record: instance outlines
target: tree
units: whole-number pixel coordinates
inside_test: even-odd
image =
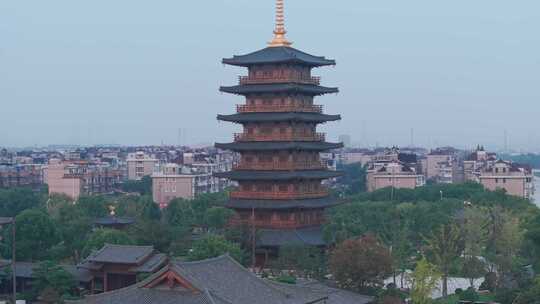
[[[77,204],[83,211],[85,215],[91,218],[97,218],[106,216],[109,213],[108,204],[103,196],[81,196],[78,200]]]
[[[476,208],[464,208],[463,222],[461,227],[463,238],[464,248],[463,252],[464,256],[464,260],[462,274],[469,279],[470,286],[474,288],[474,280],[483,276],[486,272],[485,265],[479,257],[482,255],[486,243],[487,233],[485,228],[487,224],[487,213],[484,209]]]
[[[426,240],[430,255],[433,261],[439,268],[442,274],[442,294],[444,298],[448,295],[448,278],[451,265],[458,259],[462,251],[462,243],[461,232],[457,226],[453,224],[448,224],[441,227],[437,230]]]
[[[169,225],[176,226],[192,227],[195,223],[195,215],[190,202],[186,200],[182,199],[173,199],[165,209],[164,212],[164,216],[166,221]]]
[[[439,280],[441,276],[438,270],[435,265],[431,264],[423,257],[416,265],[415,269],[412,273],[409,280],[410,280],[411,289],[410,294],[411,299],[413,304],[427,304],[431,303],[431,295],[433,290],[438,286]]]
[[[84,214],[83,210],[76,205],[70,203],[59,206],[57,209],[57,217],[54,221],[58,231],[62,243],[62,247],[66,250],[62,257],[69,256],[77,264],[81,258],[81,252],[85,245],[86,239],[92,228],[92,220]]]
[[[280,247],[278,259],[272,263],[272,268],[288,271],[292,271],[301,274],[302,277],[313,277],[318,279],[322,279],[326,273],[326,257],[324,253],[320,248],[312,246],[289,245],[289,246]]]
[[[16,188],[12,189],[0,189],[0,216],[5,217],[14,217],[25,210],[41,207],[43,202],[38,194],[30,189],[26,188]]]
[[[206,212],[205,220],[206,222],[206,227],[212,230],[220,230],[224,228],[228,223],[230,219],[234,214],[233,210],[223,207],[210,207]]]
[[[126,181],[121,185],[121,189],[126,192],[134,193],[138,193],[141,195],[152,195],[152,180],[150,176],[143,176],[141,180],[137,181],[130,180]]]
[[[42,211],[35,209],[30,209],[22,212],[15,218],[16,224],[16,256],[18,260],[33,261],[46,258],[49,254],[49,249],[58,243],[59,240],[56,228],[52,220]],[[6,243],[10,248],[12,239],[11,229],[6,229],[4,235],[6,239]]]
[[[130,234],[135,241],[139,245],[152,245],[158,250],[162,252],[166,252],[168,251],[172,241],[175,236],[174,235],[171,228],[167,224],[160,221],[152,220],[140,220],[134,225],[129,229]]]
[[[505,278],[510,278],[519,260],[519,252],[523,238],[523,232],[520,226],[519,220],[501,208],[497,207],[490,210],[489,215],[490,219],[487,226],[488,233],[487,242],[487,251],[486,256],[496,267],[497,277],[497,288],[501,287],[508,282]]]
[[[134,245],[135,243],[127,233],[123,231],[112,229],[108,229],[102,228],[96,230],[91,233],[83,249],[83,256],[85,257],[89,255],[93,250],[97,250],[102,248],[105,244],[128,245]]]
[[[239,245],[228,241],[224,237],[210,234],[203,238],[194,242],[192,250],[188,253],[188,260],[193,261],[202,260],[206,259],[220,256],[227,253],[238,262],[243,263],[245,254],[241,249]]]
[[[144,220],[160,220],[161,216],[161,211],[156,203],[154,203],[151,197],[147,196],[141,198],[140,202],[141,206],[140,218]]]
[[[331,254],[329,264],[330,271],[340,286],[350,289],[360,291],[370,288],[379,288],[383,286],[384,279],[391,274],[392,268],[392,258],[389,250],[385,247],[372,235],[368,234],[356,239],[350,239],[339,244]]]
[[[68,272],[66,270],[50,261],[40,262],[37,268],[34,269],[35,282],[33,286],[33,291],[35,295],[40,295],[43,301],[47,303],[59,303],[62,297],[68,295],[74,295],[77,285],[75,278]]]

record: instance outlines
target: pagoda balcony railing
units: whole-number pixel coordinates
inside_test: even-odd
[[[325,141],[325,133],[303,134],[296,134],[292,133],[279,134],[281,133],[273,134],[255,134],[239,133],[234,134],[234,140],[238,142],[243,141],[318,141],[320,142]]]
[[[243,76],[239,76],[239,82],[241,85],[256,84],[264,84],[283,83],[292,82],[297,83],[317,85],[320,85],[320,77],[316,77],[312,76],[308,77],[292,76],[279,76],[257,77]]]
[[[301,106],[297,105],[237,105],[237,113],[245,113],[268,112],[300,112],[319,113],[323,113],[323,105],[305,105]]]
[[[327,189],[321,189],[323,190],[305,191],[288,191],[284,192],[276,191],[246,191],[238,190],[230,192],[230,197],[234,199],[273,199],[277,200],[296,199],[300,199],[319,198],[324,197],[330,195]]]
[[[295,222],[286,221],[272,220],[257,220],[253,221],[250,219],[242,219],[234,218],[229,221],[230,225],[235,226],[252,225],[256,227],[263,228],[272,228],[293,229],[298,228],[303,226],[302,224]]]
[[[326,169],[327,167],[325,163],[321,161],[290,161],[282,162],[278,161],[268,162],[249,162],[251,163],[241,161],[232,167],[236,170],[317,170]]]

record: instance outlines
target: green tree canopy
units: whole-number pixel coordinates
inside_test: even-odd
[[[441,276],[436,266],[430,263],[423,257],[416,265],[415,269],[409,278],[411,286],[410,296],[413,304],[427,304],[431,303],[431,295],[434,289],[437,288]]]
[[[97,218],[106,216],[109,212],[108,208],[110,203],[102,196],[82,196],[78,199],[77,203],[86,216],[93,218]]]
[[[135,243],[132,239],[126,232],[118,230],[101,228],[102,229],[97,229],[91,233],[83,249],[83,256],[85,257],[89,255],[93,250],[98,250],[102,248],[105,244],[128,245],[134,245]]]
[[[5,217],[14,217],[23,211],[28,209],[37,208],[43,205],[44,202],[40,195],[28,188],[15,188],[11,189],[0,189],[0,216]]]
[[[73,296],[76,292],[77,283],[74,277],[68,272],[58,265],[57,265],[50,261],[44,261],[39,264],[38,267],[34,269],[35,282],[33,285],[33,292],[36,296],[40,296],[45,303],[60,303],[63,296]]]
[[[16,223],[16,256],[18,260],[30,261],[41,260],[49,256],[49,249],[59,242],[58,232],[55,225],[48,215],[41,210],[33,209],[22,211],[15,219]],[[5,231],[6,244],[10,247],[12,242],[11,228]]]
[[[238,244],[227,241],[223,236],[209,234],[203,238],[194,242],[192,250],[188,253],[188,259],[192,261],[202,260],[219,256],[227,253],[238,262],[243,263],[244,261],[245,255]]]

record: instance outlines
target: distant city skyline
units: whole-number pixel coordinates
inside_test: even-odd
[[[158,4],[144,1],[95,1],[84,3],[65,0],[29,3],[17,1],[0,3],[0,107],[0,147],[45,146],[51,144],[91,145],[98,144],[140,145],[151,144],[193,144],[231,141],[230,134],[239,128],[216,120],[216,113],[229,113],[242,99],[220,94],[217,87],[228,84],[244,71],[220,65],[222,59],[264,47],[271,38],[274,1],[223,0],[190,2],[164,1]],[[481,144],[494,149],[540,151],[540,136],[534,123],[540,109],[540,91],[537,87],[540,77],[540,41],[537,37],[539,3],[528,0],[517,3],[481,0],[473,2],[458,0],[447,3],[428,3],[418,0],[377,2],[342,0],[339,4],[323,1],[285,0],[288,36],[299,49],[337,60],[337,68],[314,71],[327,86],[339,86],[341,93],[321,98],[327,113],[342,113],[342,122],[322,127],[332,140],[341,135],[350,135],[352,144],[390,146],[453,146],[468,148]]]

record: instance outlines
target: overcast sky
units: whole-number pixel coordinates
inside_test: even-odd
[[[191,144],[229,141],[238,126],[216,121],[216,113],[231,113],[242,98],[217,92],[220,85],[233,85],[244,70],[221,65],[221,58],[265,48],[273,28],[274,0],[113,0],[26,0],[0,0],[0,146],[22,146],[56,144],[174,144],[179,142],[179,128],[185,130],[181,140]],[[326,125],[322,129],[334,140],[341,134],[351,134],[354,143],[371,145],[409,145],[413,128],[416,145],[452,145],[470,147],[480,143],[492,148],[502,148],[506,129],[511,148],[540,150],[539,116],[540,112],[540,2],[536,0],[505,1],[501,0],[406,0],[367,1],[363,0],[286,0],[287,29],[295,47],[310,53],[336,59],[338,66],[318,69],[313,74],[323,76],[323,85],[340,87],[340,94],[318,98],[329,114],[342,113],[343,121]]]

